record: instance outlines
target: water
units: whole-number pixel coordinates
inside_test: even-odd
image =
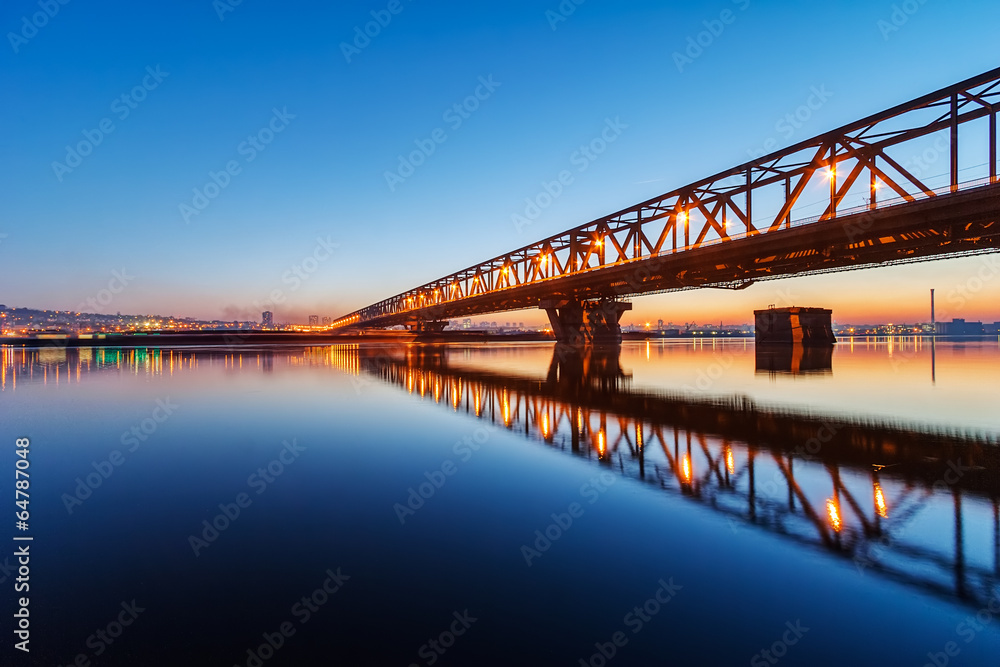
[[[67,665],[79,660],[101,665],[587,665],[787,664],[792,665],[994,665],[1000,652],[1000,602],[998,342],[842,341],[831,355],[762,353],[744,341],[626,343],[619,353],[575,355],[546,344],[417,346],[385,345],[219,350],[4,348],[0,377],[5,465],[13,476],[15,437],[30,437],[30,524],[31,546],[31,658],[13,664]],[[0,569],[7,611],[14,610],[13,576]],[[9,559],[16,543],[7,540],[0,557]],[[14,656],[8,631],[2,651]]]

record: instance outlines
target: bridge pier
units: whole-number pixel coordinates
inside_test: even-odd
[[[572,299],[550,299],[540,302],[539,307],[547,313],[554,334],[558,343],[576,346],[599,345],[619,345],[623,339],[619,322],[623,313],[632,309],[632,303],[616,301],[584,301]]]
[[[429,333],[440,333],[447,327],[449,323],[447,320],[443,321],[423,321],[419,320],[406,325],[410,331],[418,334]]]
[[[831,320],[832,310],[816,308],[790,307],[788,308],[772,308],[765,310],[755,310],[755,340],[757,344],[771,344],[813,346],[819,347],[826,346],[832,347],[837,341],[832,331]]]

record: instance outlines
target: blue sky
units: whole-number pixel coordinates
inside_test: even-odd
[[[124,269],[127,283],[99,310],[252,319],[277,294],[277,320],[300,320],[310,313],[335,316],[745,161],[768,140],[790,144],[995,67],[1000,6],[991,2],[889,2],[783,3],[748,0],[689,3],[584,1],[556,23],[558,0],[468,4],[414,0],[322,3],[207,0],[151,3],[51,1],[51,17],[37,18],[48,2],[10,0],[1,9],[0,84],[5,94],[0,229],[0,304],[72,310],[99,293]],[[750,311],[789,296],[798,304],[832,307],[838,320],[925,320],[928,288],[946,298],[978,272],[984,260],[972,258],[759,284],[739,294],[708,291],[638,298],[632,319],[748,322]],[[510,218],[563,169],[575,169],[574,182],[528,227],[517,229]],[[1000,320],[1000,276],[950,310],[947,315]],[[572,163],[579,147],[599,135],[609,121],[621,128],[616,140],[581,173]],[[800,128],[777,125],[816,89],[830,95]],[[385,174],[399,169],[399,157],[431,141],[434,153],[390,187]],[[696,58],[678,65],[676,57],[698,33],[711,27],[718,33]],[[376,36],[345,49],[369,21],[383,19]],[[448,110],[479,90],[478,108],[462,117]],[[93,150],[77,161],[66,149],[82,143]],[[535,312],[496,318],[541,321]]]

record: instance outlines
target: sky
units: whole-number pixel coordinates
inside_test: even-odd
[[[4,93],[0,142],[0,304],[23,307],[131,313],[255,320],[268,308],[279,322],[302,321],[310,314],[334,317],[745,162],[769,140],[787,146],[996,67],[1000,5],[994,2],[929,0],[804,3],[739,0],[681,3],[605,0],[512,0],[484,3],[384,0],[325,3],[218,0],[101,3],[7,0],[0,9],[0,88]],[[767,282],[737,292],[710,290],[638,297],[623,321],[744,322],[771,303],[832,307],[836,322],[929,321],[928,289],[937,288],[939,316],[1000,321],[1000,270],[981,256]],[[511,219],[564,169],[573,169],[573,182],[528,226],[517,227]],[[617,130],[605,152],[581,163],[577,151],[611,124]],[[798,128],[781,122],[819,89],[824,99]],[[486,318],[542,323],[539,311]],[[929,166],[928,177],[948,169],[944,158]],[[710,31],[699,53],[688,40]],[[477,95],[472,112],[453,107]],[[403,157],[422,147],[418,165]]]

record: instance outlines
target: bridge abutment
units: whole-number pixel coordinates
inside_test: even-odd
[[[632,309],[632,303],[616,301],[583,301],[571,299],[553,299],[542,301],[538,306],[547,313],[557,342],[574,346],[601,345],[616,345],[621,343],[622,335],[619,321],[624,312]]]

